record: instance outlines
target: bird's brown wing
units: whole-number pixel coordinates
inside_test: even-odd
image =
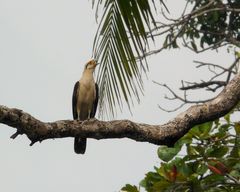
[[[80,83],[79,85],[79,81],[78,80],[75,84],[72,97],[72,107],[73,119],[78,119],[77,108],[77,104],[78,90]]]
[[[98,85],[99,84],[95,83],[95,94],[96,92],[95,98],[91,112],[90,117],[90,118],[94,118],[97,110],[98,101],[99,97],[99,90]]]
[[[72,108],[73,118],[74,120],[78,119],[77,108],[77,104],[78,92],[80,91],[78,91],[80,88],[80,84],[78,80],[75,84],[72,97]],[[86,138],[82,138],[78,136],[76,136],[74,140],[74,151],[78,154],[84,154],[86,149],[86,140],[87,142]]]

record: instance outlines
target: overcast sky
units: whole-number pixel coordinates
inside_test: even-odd
[[[91,58],[92,44],[97,25],[95,21],[95,14],[91,7],[91,1],[79,0],[0,0],[0,86],[1,90],[0,99],[0,104],[21,109],[39,119],[43,121],[53,121],[65,119],[72,119],[71,106],[71,97],[74,84],[81,76],[84,64]],[[140,143],[127,139],[98,140],[88,139],[86,155],[76,155],[73,150],[73,138],[69,138],[44,141],[29,147],[30,141],[24,136],[18,136],[14,141],[9,138],[16,130],[1,124],[0,128],[0,147],[1,151],[0,166],[0,191],[13,192],[25,192],[29,191],[40,192],[50,192],[54,191],[63,192],[67,191],[106,192],[118,191],[127,183],[137,184],[144,176],[147,171],[153,170],[153,165],[158,166],[160,162],[157,156],[157,146],[146,143]],[[196,55],[186,50],[177,50],[171,51],[167,50],[158,55],[149,57],[149,68],[148,79],[145,79],[145,92],[140,104],[135,106],[132,117],[126,110],[115,119],[128,119],[138,122],[157,124],[163,123],[174,117],[176,113],[168,114],[158,109],[157,104],[169,108],[173,107],[177,104],[163,99],[167,91],[152,83],[152,79],[162,83],[167,83],[171,86],[176,88],[180,86],[180,80],[196,80],[203,79],[209,75],[202,70],[198,71],[194,69],[193,60],[209,61],[226,65],[233,58],[225,52],[218,54],[213,53],[202,55]]]

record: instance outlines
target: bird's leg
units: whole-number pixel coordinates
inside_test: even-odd
[[[88,116],[87,121],[89,121],[91,119],[90,114],[91,114],[91,110],[88,111]]]

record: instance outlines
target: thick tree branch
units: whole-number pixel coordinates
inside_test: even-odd
[[[175,118],[167,123],[162,125],[152,125],[137,123],[127,120],[104,121],[100,121],[96,119],[88,120],[83,122],[70,120],[62,120],[54,122],[42,122],[21,110],[13,108],[11,109],[4,106],[0,106],[0,123],[2,123],[17,129],[17,132],[11,137],[15,139],[18,134],[26,134],[31,141],[31,145],[38,141],[42,141],[46,139],[56,138],[73,137],[79,135],[88,138],[100,139],[121,138],[129,138],[138,141],[147,142],[159,145],[166,145],[171,146],[191,128],[195,125],[210,121],[223,116],[232,110],[240,100],[240,73],[234,77],[217,97],[210,101],[200,105],[195,105],[191,107],[184,112],[180,114]]]

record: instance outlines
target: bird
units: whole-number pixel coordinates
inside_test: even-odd
[[[72,107],[73,119],[82,121],[87,120],[91,118],[94,118],[96,113],[98,103],[99,91],[98,86],[94,79],[93,72],[94,72],[97,65],[97,62],[93,59],[88,62],[87,62],[85,66],[81,77],[79,81],[76,82],[73,90],[72,101]],[[79,136],[75,136],[74,141],[74,149],[75,153],[80,154],[84,154],[86,150],[87,140],[86,138]]]

